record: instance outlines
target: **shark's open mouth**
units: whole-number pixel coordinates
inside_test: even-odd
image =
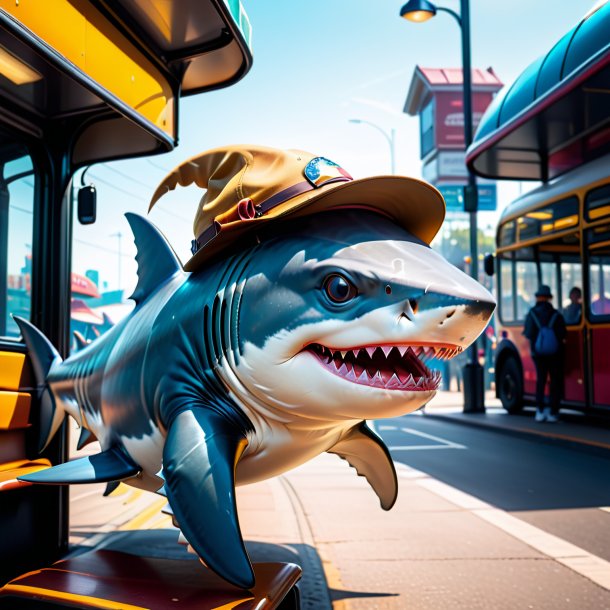
[[[327,370],[342,378],[359,384],[393,390],[410,391],[427,391],[436,390],[440,384],[441,376],[438,371],[432,371],[425,365],[425,360],[432,358],[441,359],[449,359],[461,352],[463,348],[452,345],[399,345],[367,346],[340,350],[314,343],[306,346],[306,351],[312,353]]]

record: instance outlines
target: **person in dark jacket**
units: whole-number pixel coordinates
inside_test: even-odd
[[[537,406],[536,421],[557,422],[563,385],[564,344],[566,335],[566,325],[563,315],[551,305],[552,295],[549,285],[541,285],[536,293],[536,303],[527,314],[523,333],[530,341],[532,357],[536,368],[536,402]],[[555,337],[557,349],[554,353],[538,353],[539,349],[543,349],[538,339],[542,328],[551,329]],[[550,379],[550,407],[544,407],[544,392],[548,376]]]

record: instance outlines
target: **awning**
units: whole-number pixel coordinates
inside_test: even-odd
[[[495,179],[547,180],[610,151],[610,3],[604,3],[589,14],[555,44],[548,53],[531,64],[510,87],[505,87],[496,97],[481,120],[473,142],[467,152],[467,166],[478,175]]]
[[[79,299],[72,299],[71,304],[71,319],[82,323],[94,325],[101,325],[104,321],[102,317],[98,315],[81,300]]]

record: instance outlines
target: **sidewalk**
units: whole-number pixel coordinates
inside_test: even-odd
[[[443,610],[488,608],[512,610],[516,608],[552,609],[575,608],[581,610],[610,608],[610,564],[585,552],[502,511],[420,472],[398,464],[399,499],[391,511],[384,512],[367,482],[336,456],[326,454],[276,479],[240,488],[237,492],[241,526],[254,560],[261,560],[254,545],[273,553],[282,553],[303,567],[302,610],[326,610],[330,608],[329,593],[333,610]]]
[[[464,425],[484,427],[502,433],[528,438],[533,437],[542,442],[557,443],[588,452],[610,456],[610,421],[606,424],[590,420],[582,414],[574,411],[561,411],[560,420],[557,424],[539,423],[534,422],[534,410],[526,408],[521,415],[509,415],[501,406],[500,402],[491,392],[487,393],[485,400],[486,412],[479,414],[463,414],[463,395],[459,392],[439,392],[426,407],[424,411],[425,415]]]

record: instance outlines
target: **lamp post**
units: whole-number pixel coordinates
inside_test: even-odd
[[[395,174],[395,130],[396,129],[392,128],[389,134],[382,128],[376,124],[367,120],[357,119],[349,119],[349,123],[360,124],[366,124],[372,127],[381,133],[385,137],[388,142],[390,150],[391,176]]]
[[[400,16],[410,21],[417,22],[424,22],[435,16],[437,12],[445,12],[451,15],[457,22],[460,27],[461,33],[462,68],[463,78],[463,105],[465,150],[472,142],[473,137],[472,114],[472,97],[469,0],[460,0],[460,14],[448,8],[437,6],[427,0],[410,0],[400,9]],[[478,341],[474,341],[470,349],[470,361],[464,368],[464,412],[484,412],[483,370],[478,360]],[[471,263],[470,268],[472,277],[478,280],[478,263],[477,222],[478,196],[475,176],[468,169],[468,182],[464,189],[464,208],[470,215],[470,251]]]

